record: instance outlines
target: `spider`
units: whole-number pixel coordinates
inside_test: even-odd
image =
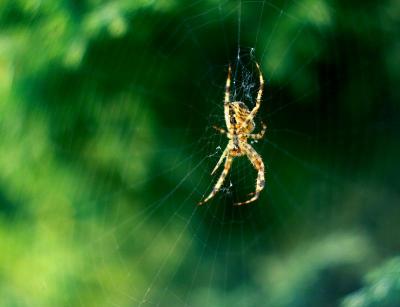
[[[213,128],[221,133],[226,135],[229,141],[219,160],[211,173],[213,175],[225,159],[225,163],[224,168],[220,176],[211,193],[203,200],[198,204],[201,205],[210,200],[220,190],[229,171],[234,157],[246,155],[258,173],[256,183],[256,191],[252,193],[253,197],[246,201],[233,204],[236,205],[242,205],[253,202],[258,199],[260,193],[263,189],[265,184],[264,169],[264,164],[261,157],[248,142],[248,139],[260,140],[264,135],[267,127],[263,122],[261,132],[256,134],[252,133],[255,128],[254,118],[258,111],[261,104],[261,99],[263,90],[264,80],[258,62],[256,64],[259,74],[259,88],[254,108],[250,111],[246,105],[240,101],[230,102],[230,95],[231,73],[231,67],[229,66],[225,89],[224,110],[224,114],[227,130],[214,126]]]

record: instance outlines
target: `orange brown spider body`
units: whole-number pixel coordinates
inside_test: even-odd
[[[231,68],[229,65],[228,75],[226,83],[224,105],[224,114],[227,130],[217,127],[213,127],[220,132],[227,135],[229,141],[227,146],[213,170],[211,174],[213,175],[225,159],[225,163],[224,168],[219,178],[212,191],[199,205],[203,204],[215,196],[222,186],[231,166],[233,158],[246,155],[258,173],[256,183],[256,190],[253,194],[252,198],[248,200],[234,205],[243,205],[254,201],[258,198],[260,193],[263,189],[265,184],[265,179],[264,172],[265,170],[263,161],[261,157],[248,142],[248,138],[256,140],[263,138],[266,129],[266,125],[262,124],[263,127],[261,132],[257,134],[252,134],[255,128],[254,118],[260,108],[264,81],[259,65],[256,63],[259,74],[259,79],[260,85],[254,108],[250,111],[246,105],[240,101],[230,102],[230,95],[231,73]]]

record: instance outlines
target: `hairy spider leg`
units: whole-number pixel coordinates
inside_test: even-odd
[[[223,161],[226,156],[228,152],[228,145],[225,149],[218,162],[211,173],[212,176],[219,167]]]
[[[256,103],[254,107],[249,114],[246,119],[242,124],[240,128],[248,126],[249,122],[252,121],[258,111],[261,104],[262,92],[263,94],[264,81],[260,67],[258,63],[256,63],[257,68],[259,73],[259,89],[256,100]]]
[[[231,134],[224,129],[214,125],[213,128],[222,134],[224,134],[230,139],[232,138]]]
[[[262,131],[256,134],[247,134],[247,137],[253,139],[257,140],[262,139],[265,133],[267,128],[266,123],[265,125],[262,121]]]
[[[230,95],[231,75],[231,66],[229,65],[228,71],[228,75],[227,77],[225,90],[224,107],[224,115],[227,129],[231,136],[233,133],[233,129],[235,128],[231,125],[230,116]]]
[[[224,168],[219,178],[212,191],[208,196],[207,198],[206,198],[197,205],[201,205],[203,204],[213,197],[219,190],[222,186],[225,179],[228,173],[232,163],[233,157],[228,155],[225,162]]]
[[[244,202],[236,203],[233,205],[242,205],[250,203],[258,199],[260,193],[263,189],[265,184],[264,165],[264,164],[260,155],[256,152],[252,146],[247,143],[242,143],[241,145],[250,161],[255,169],[259,172],[258,173],[256,184],[256,190],[253,197],[250,199]]]
[[[214,125],[213,128],[222,134],[227,134],[226,130],[217,126]]]

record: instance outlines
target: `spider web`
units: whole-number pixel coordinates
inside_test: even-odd
[[[362,154],[388,130],[378,130],[374,124],[365,124],[371,117],[367,111],[346,111],[350,104],[332,105],[343,99],[334,95],[345,81],[342,59],[334,31],[337,4],[326,1],[209,1],[158,5],[148,11],[134,10],[118,17],[106,15],[128,5],[106,7],[89,18],[89,27],[97,15],[111,21],[107,30],[116,36],[111,39],[100,31],[80,60],[69,54],[65,76],[53,82],[51,70],[38,100],[47,101],[48,89],[65,90],[66,100],[58,106],[43,102],[32,114],[43,126],[56,127],[56,133],[47,130],[30,132],[26,139],[49,134],[53,147],[36,149],[43,152],[53,151],[65,168],[44,173],[44,177],[58,176],[64,180],[51,193],[36,191],[40,203],[42,194],[57,194],[58,213],[45,206],[43,228],[50,227],[45,219],[55,220],[51,230],[66,218],[74,221],[55,233],[55,239],[65,238],[67,252],[50,240],[45,243],[52,257],[66,262],[65,269],[44,272],[42,277],[32,281],[40,294],[34,299],[37,304],[51,305],[54,301],[69,305],[120,306],[287,306],[332,305],[360,287],[362,272],[384,254],[374,247],[376,232],[366,226],[375,212],[365,213],[362,203],[376,209],[381,200],[394,203],[399,197],[394,188],[384,188],[387,172],[377,173],[381,154],[378,150],[370,160]],[[212,177],[210,173],[228,143],[227,137],[213,129],[213,125],[224,128],[223,101],[228,65],[232,65],[231,99],[244,102],[251,110],[259,87],[256,62],[260,64],[266,82],[261,107],[255,119],[257,134],[263,121],[268,126],[265,138],[251,144],[262,157],[266,167],[266,185],[257,202],[241,207],[231,206],[234,202],[246,200],[255,189],[257,173],[246,157],[236,158],[222,188],[215,197],[201,207],[196,204],[213,189],[222,167]],[[379,223],[395,223],[390,217],[399,211],[389,206]],[[388,238],[384,246],[389,256],[394,253],[395,240]],[[52,283],[67,289],[63,299],[59,299]],[[145,33],[150,23],[158,26],[155,33]],[[75,110],[84,115],[70,125]],[[390,126],[393,122],[380,112],[376,119],[382,118]],[[8,294],[11,304],[22,293]],[[72,84],[77,90],[71,94],[64,88]],[[23,305],[29,301],[29,295],[21,299]],[[28,89],[29,96],[36,97],[37,93]],[[354,203],[351,212],[345,206]],[[20,221],[22,216],[16,215],[13,220]],[[83,86],[73,84],[81,79]]]

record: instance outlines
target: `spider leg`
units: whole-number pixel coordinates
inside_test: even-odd
[[[259,89],[256,100],[256,105],[254,109],[251,111],[254,112],[253,116],[254,116],[258,109],[260,107],[263,90],[264,85],[264,81],[262,73],[260,67],[258,63],[256,63],[257,68],[259,73]],[[254,110],[256,108],[257,108],[255,111]]]
[[[231,138],[232,134],[226,131],[225,129],[217,127],[218,126],[213,126],[214,130],[215,129],[222,134],[224,134],[229,138]]]
[[[202,205],[213,197],[214,197],[217,192],[219,191],[222,186],[225,179],[228,173],[232,163],[233,157],[228,155],[225,162],[224,169],[221,174],[211,193],[202,201],[198,203],[200,204],[197,205]]]
[[[256,100],[256,103],[254,107],[249,114],[246,119],[241,125],[241,127],[245,127],[248,126],[249,122],[252,121],[259,109],[261,104],[261,100],[263,91],[264,84],[264,80],[260,67],[258,63],[256,63],[257,68],[259,73],[259,88]]]
[[[213,126],[213,128],[222,134],[226,134],[227,133],[225,129],[215,126]]]
[[[257,140],[259,140],[259,139],[263,138],[263,137],[265,133],[267,128],[266,123],[265,125],[262,121],[262,127],[263,127],[261,132],[256,134],[248,134],[247,137]]]
[[[228,146],[227,146],[217,163],[212,172],[211,173],[212,176],[219,167],[226,156],[228,152]]]
[[[238,203],[233,204],[235,205],[242,205],[250,203],[258,199],[260,193],[263,189],[265,184],[264,165],[264,164],[260,155],[256,152],[252,146],[246,143],[241,144],[241,145],[244,150],[245,153],[254,167],[258,172],[256,184],[256,189],[254,193],[252,193],[253,197],[250,199],[246,201]]]
[[[231,67],[229,64],[228,73],[225,89],[224,106],[224,115],[227,129],[230,134],[233,134],[233,127],[230,121],[230,95],[231,75]]]
[[[231,67],[229,64],[228,72],[227,81],[226,79],[225,96],[224,103],[227,104],[230,102],[230,92],[231,76]]]

